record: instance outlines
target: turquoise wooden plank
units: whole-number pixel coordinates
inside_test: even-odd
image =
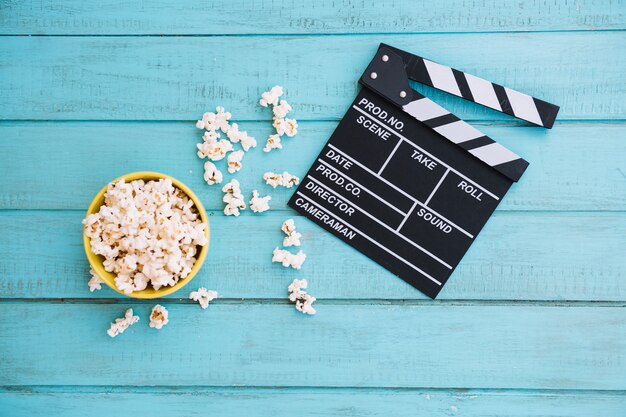
[[[226,106],[240,119],[268,120],[268,110],[255,104],[262,90],[278,83],[286,87],[287,97],[295,108],[294,116],[302,120],[339,118],[355,95],[358,78],[382,41],[391,44],[558,104],[562,107],[560,119],[598,119],[625,118],[626,92],[623,88],[623,69],[626,65],[626,31],[490,34],[378,35],[305,37],[290,36],[165,37],[5,37],[0,45],[0,119],[194,120],[209,107],[219,104]],[[441,92],[428,95],[459,116],[469,119],[512,120],[496,112]],[[487,51],[480,45],[490,45]]]
[[[4,179],[0,186],[0,209],[86,209],[96,192],[108,182],[124,173],[143,170],[162,171],[182,180],[198,194],[207,208],[218,211],[223,208],[221,187],[207,185],[202,178],[203,162],[197,158],[195,144],[201,141],[201,132],[190,122],[158,123],[61,122],[6,122],[0,125],[0,170]],[[550,131],[540,128],[480,124],[479,128],[532,163],[520,183],[515,184],[500,206],[498,210],[626,210],[626,140],[626,123],[560,123]],[[249,193],[254,189],[272,194],[272,210],[287,210],[286,203],[293,190],[271,188],[262,181],[263,172],[273,170],[303,176],[334,129],[335,122],[302,122],[299,135],[292,139],[286,139],[284,149],[266,154],[260,149],[272,128],[270,122],[242,122],[240,126],[258,137],[259,147],[245,154],[243,170],[233,176],[240,181],[245,192]],[[224,161],[217,163],[229,179]]]
[[[494,14],[494,2],[453,0],[443,2],[415,1],[319,1],[291,0],[280,7],[272,0],[215,2],[189,0],[176,2],[154,1],[143,3],[108,0],[100,2],[97,8],[81,0],[68,0],[53,2],[40,0],[28,2],[3,2],[0,8],[0,34],[26,34],[69,35],[96,34],[100,35],[123,34],[270,34],[283,33],[288,34],[420,32],[578,30],[622,29],[626,27],[625,3],[621,1],[600,1],[584,0],[576,2],[530,1],[507,0],[499,2]]]
[[[438,299],[495,300],[575,300],[626,301],[626,289],[623,284],[626,268],[622,251],[615,249],[626,247],[626,213],[542,213],[498,213],[488,224],[442,291]],[[235,219],[219,215],[211,216],[212,244],[205,265],[189,287],[168,298],[186,298],[190,290],[202,286],[217,290],[225,298],[285,299],[287,285],[296,277],[308,278],[314,295],[322,299],[425,299],[422,294],[369,259],[304,218],[292,216],[303,235],[303,249],[308,258],[302,269],[297,271],[271,263],[271,251],[283,242],[280,226],[287,215],[271,212],[261,216],[247,216]],[[0,298],[126,298],[107,288],[91,294],[86,284],[89,278],[88,267],[81,241],[81,212],[20,212],[0,214]]]
[[[169,310],[169,324],[160,331],[150,328],[146,322],[151,305],[126,302],[120,304],[0,303],[0,351],[4,352],[0,366],[0,385],[156,385],[380,387],[433,387],[625,390],[626,378],[622,365],[626,360],[626,307],[583,307],[561,308],[517,305],[451,305],[319,304],[317,316],[304,316],[289,304],[216,303],[204,311],[197,305],[164,303]],[[132,306],[142,320],[117,338],[111,339],[105,332],[109,322]]]
[[[587,417],[591,416],[622,417],[626,404],[626,399],[623,394],[578,392],[572,393],[546,393],[466,391],[344,389],[340,390],[318,389],[221,389],[217,388],[197,389],[183,387],[166,390],[149,389],[136,391],[125,387],[120,390],[103,389],[99,392],[81,392],[81,387],[73,387],[62,392],[25,388],[0,393],[0,410],[6,410],[13,417],[30,417],[38,415],[48,415],[52,409],[56,417],[84,417],[87,409],[91,417],[134,417],[138,415],[169,416],[181,415],[190,417],[212,415],[240,417],[242,410],[254,410],[254,416],[265,417],[294,416],[311,417],[320,415],[343,417],[347,415],[380,417],[410,415],[460,415],[466,417]]]

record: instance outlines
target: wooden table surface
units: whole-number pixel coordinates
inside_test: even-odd
[[[268,0],[219,2],[194,0],[135,2],[104,0],[90,5],[82,0],[0,1],[0,319],[0,415],[5,416],[409,416],[625,416],[626,407],[626,1],[489,0],[411,1],[326,0],[321,2]],[[552,130],[542,129],[423,86],[417,88],[528,160],[531,168],[507,196],[436,301],[432,301],[356,251],[286,207],[291,190],[272,190],[262,184],[262,172],[275,169],[303,176],[358,90],[357,79],[382,41],[561,105],[560,117]],[[198,194],[211,214],[212,242],[207,262],[189,288],[158,301],[170,309],[170,323],[159,332],[147,326],[152,301],[134,301],[107,288],[90,294],[88,266],[82,247],[80,222],[93,195],[112,178],[137,170],[158,170],[182,180]],[[283,85],[301,130],[281,151],[264,154],[259,147],[245,156],[243,170],[236,175],[245,189],[271,190],[273,210],[262,215],[223,216],[220,190],[202,182],[202,162],[194,153],[200,135],[193,122],[204,112],[222,104],[260,143],[272,131],[269,112],[255,104],[261,92],[275,84]],[[301,272],[270,263],[272,250],[282,238],[279,225],[288,217],[296,218],[308,259]],[[319,298],[317,316],[303,316],[286,300],[288,284],[296,277],[308,278],[311,293]],[[132,306],[142,321],[114,340],[105,334],[110,322]],[[205,311],[185,298],[190,287],[216,289],[222,296]]]

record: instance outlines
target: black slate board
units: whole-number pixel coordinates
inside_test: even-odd
[[[513,181],[418,121],[384,98],[363,87],[288,203],[293,208],[377,262],[431,298],[436,297],[510,187]]]

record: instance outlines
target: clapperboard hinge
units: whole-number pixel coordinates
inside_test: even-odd
[[[527,161],[434,102],[410,87],[408,79],[423,83],[466,99],[548,128],[552,127],[559,107],[519,92],[442,65],[381,43],[378,51],[361,78],[360,83],[373,90],[430,128],[513,181],[517,182],[528,167]]]

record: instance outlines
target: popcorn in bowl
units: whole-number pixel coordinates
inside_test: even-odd
[[[83,222],[84,226],[85,246],[92,267],[109,286],[125,294],[142,298],[150,298],[169,294],[184,285],[195,274],[204,258],[208,244],[208,224],[203,208],[193,193],[180,183],[161,174],[147,173],[146,181],[138,173],[126,176],[109,184],[96,198]]]

